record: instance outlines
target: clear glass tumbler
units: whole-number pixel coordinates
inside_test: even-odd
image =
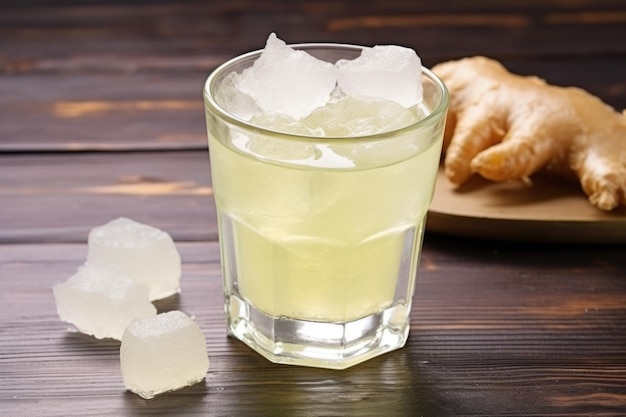
[[[424,99],[421,108],[426,117],[413,124],[384,134],[355,137],[312,137],[273,131],[248,123],[223,109],[215,96],[217,88],[231,71],[240,72],[251,65],[261,52],[255,51],[230,60],[215,70],[206,81],[204,92],[212,181],[218,217],[220,246],[228,333],[273,362],[326,368],[343,369],[405,345],[409,330],[409,318],[427,211],[432,198],[439,163],[448,97],[445,86],[432,72],[422,67]],[[363,47],[337,44],[301,44],[292,46],[329,62],[357,57]]]

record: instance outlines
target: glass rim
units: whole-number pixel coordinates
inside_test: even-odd
[[[230,67],[235,64],[261,54],[264,49],[257,49],[234,57],[221,64],[210,73],[203,86],[203,98],[218,115],[230,123],[247,130],[253,130],[259,133],[304,141],[326,141],[330,140],[355,141],[361,141],[376,140],[400,134],[407,131],[429,125],[439,120],[440,115],[447,112],[449,101],[449,94],[445,83],[427,67],[421,66],[422,74],[427,76],[434,84],[441,93],[441,98],[434,109],[425,117],[401,128],[374,134],[355,136],[320,136],[292,133],[268,128],[252,123],[229,112],[218,104],[210,90],[211,86],[216,78],[226,71]],[[288,44],[289,47],[300,50],[313,49],[317,48],[359,50],[369,48],[366,46],[350,44],[317,42],[319,43],[304,43]]]

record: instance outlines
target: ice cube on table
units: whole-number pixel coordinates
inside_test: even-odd
[[[152,398],[158,394],[179,389],[199,382],[204,379],[209,367],[209,361],[207,353],[206,341],[201,330],[195,322],[181,311],[175,310],[149,318],[137,320],[131,323],[124,332],[120,349],[120,363],[124,384],[126,388],[146,399]]]
[[[237,87],[244,93],[252,97],[263,111],[283,114],[299,119],[308,115],[316,108],[325,105],[336,85],[337,77],[337,69],[334,64],[320,60],[301,50],[295,50],[279,39],[273,32],[269,37],[262,53],[252,66],[243,71],[236,82]]]
[[[83,333],[91,335],[99,339],[110,338],[121,340],[123,332],[133,319],[156,316],[156,309],[149,301],[147,287],[133,280],[124,273],[105,266],[97,266],[89,264],[79,267],[77,272],[64,282],[54,286],[53,291],[59,316],[62,320],[72,324]]]
[[[391,100],[407,108],[411,107],[422,101],[421,66],[421,61],[415,51],[409,48],[395,45],[378,45],[371,48],[364,48],[360,56],[353,60],[341,60],[336,63],[338,70],[338,85],[345,94],[351,96],[368,96]]]
[[[110,266],[120,270],[136,281],[147,286],[150,300],[156,300],[168,297],[180,291],[181,259],[173,240],[169,234],[163,230],[122,217],[94,228],[90,232],[88,238],[88,247],[87,262],[91,264]]]

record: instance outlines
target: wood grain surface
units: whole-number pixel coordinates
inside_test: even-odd
[[[289,42],[329,41],[369,45],[389,43],[414,47],[428,67],[447,59],[479,54],[494,57],[518,73],[538,75],[555,84],[584,87],[618,109],[626,108],[626,3],[620,0],[578,1],[537,0],[420,2],[411,0],[321,1],[65,0],[0,1],[0,416],[463,416],[626,416],[626,245],[618,244],[521,243],[430,233],[426,235],[407,346],[342,372],[271,364],[225,334],[218,244],[201,94],[203,82],[214,67],[229,58],[261,46],[272,30]],[[147,401],[124,389],[119,368],[119,342],[95,340],[73,331],[57,317],[51,286],[65,280],[85,261],[87,233],[92,227],[123,215],[167,230],[174,237],[183,259],[182,293],[157,303],[159,311],[179,309],[195,317],[206,337],[211,365],[205,382]]]

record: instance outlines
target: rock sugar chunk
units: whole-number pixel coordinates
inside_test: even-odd
[[[393,45],[380,45],[370,48],[365,48],[359,57],[353,60],[339,60],[336,65],[339,70],[337,75],[338,79],[338,85],[347,96],[364,96],[375,97],[393,101],[407,108],[411,107],[422,101],[423,90],[421,80],[421,61],[415,51],[409,48]]]
[[[315,108],[325,105],[336,85],[337,77],[337,70],[334,64],[320,60],[301,50],[295,50],[279,39],[272,33],[269,37],[262,53],[252,66],[243,71],[236,83],[237,87],[244,93],[252,97],[264,112],[273,112],[288,115],[296,119],[304,117],[311,113]]]
[[[86,265],[80,267],[77,272],[66,281],[53,287],[53,291],[59,316],[64,321],[71,323],[80,331],[100,339],[105,338],[111,338],[121,340],[124,330],[134,319],[156,316],[156,309],[149,301],[147,287],[133,280],[122,272],[103,266]]]
[[[303,120],[304,124],[309,127],[311,131],[320,130],[327,136],[343,137],[371,135],[402,128],[418,121],[417,115],[408,109],[394,102],[371,97],[357,97],[347,96],[335,102],[330,103],[326,106],[315,110],[310,116]]]
[[[205,338],[201,330],[193,320],[180,311],[172,311],[149,318],[134,321],[125,331],[122,340],[120,351],[120,364],[125,387],[146,399],[152,398],[158,394],[179,389],[199,382],[205,378],[209,365]]]
[[[240,75],[234,72],[232,72],[225,76],[222,82],[217,86],[217,90],[215,94],[215,98],[219,105],[228,112],[244,120],[251,120],[254,116],[264,113],[254,99],[247,94],[241,91],[238,86]]]
[[[180,291],[181,259],[176,247],[171,237],[168,233],[157,228],[123,217],[114,220],[104,225],[93,228],[88,237],[88,249],[87,262],[94,265],[101,265],[110,266],[120,270],[136,281],[147,286],[150,300],[156,300],[168,297]]]

